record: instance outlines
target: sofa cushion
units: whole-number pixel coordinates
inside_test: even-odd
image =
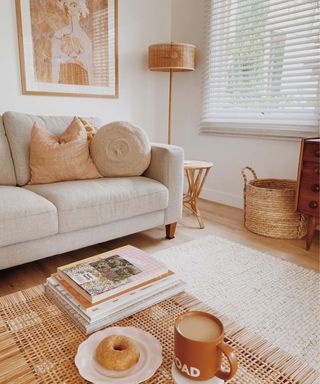
[[[59,232],[62,233],[99,225],[147,213],[164,209],[168,206],[168,191],[166,187],[157,181],[143,177],[130,177],[126,178],[116,178],[89,180],[69,181],[51,184],[35,185],[30,185],[23,187],[44,197],[49,200],[57,207],[59,223]]]
[[[0,185],[16,185],[16,180],[14,168],[10,150],[3,124],[2,118],[0,115]]]
[[[141,129],[127,122],[113,122],[100,128],[92,141],[90,149],[92,157],[101,175],[108,177],[140,176],[149,166],[151,158],[151,146],[145,132]]]
[[[0,186],[0,246],[4,246],[30,240],[43,238],[58,233],[58,228],[57,208],[51,202],[40,196],[32,192],[19,187],[5,186]]]
[[[52,133],[58,136],[60,136],[73,119],[73,116],[41,116],[31,115],[15,112],[5,112],[3,115],[3,120],[6,133],[10,146],[14,164],[17,181],[18,185],[25,185],[30,179],[30,173],[29,162],[31,133],[34,122],[40,127],[45,128]],[[88,122],[96,126],[100,126],[101,125],[99,120],[94,118],[85,118]]]
[[[76,180],[92,179],[101,177],[96,168],[90,156],[89,150],[87,133],[85,128],[79,119],[75,117],[64,133],[59,137],[43,128],[38,127],[35,122],[32,131],[30,149],[30,161],[31,177],[30,184],[42,184],[51,183],[59,181]]]

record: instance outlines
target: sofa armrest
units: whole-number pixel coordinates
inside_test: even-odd
[[[181,147],[164,144],[152,144],[151,157],[151,162],[145,173],[145,176],[158,181],[165,185],[169,191],[169,202],[165,214],[165,220],[164,224],[168,224],[176,222],[182,217],[182,204],[183,194],[184,172],[183,162],[184,160],[184,152]]]

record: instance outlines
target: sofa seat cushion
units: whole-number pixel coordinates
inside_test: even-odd
[[[7,186],[0,186],[0,246],[4,246],[25,241],[38,239],[53,235],[58,233],[58,220],[56,207],[49,201],[31,191],[26,190],[19,187]]]
[[[59,233],[64,233],[111,222],[151,212],[165,209],[168,205],[168,189],[162,184],[154,180],[142,176],[138,177],[112,178],[89,180],[68,181],[51,184],[35,185],[28,185],[23,188],[34,192],[44,197],[53,203],[57,207],[59,223]]]

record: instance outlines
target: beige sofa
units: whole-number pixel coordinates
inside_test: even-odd
[[[183,150],[179,147],[153,143],[151,164],[142,177],[105,178],[92,180],[72,181],[41,185],[27,185],[30,178],[29,161],[29,144],[32,125],[36,122],[56,134],[61,134],[71,121],[73,117],[35,116],[14,112],[5,112],[0,119],[0,269],[6,268],[65,252],[162,225],[166,225],[168,238],[174,237],[175,223],[180,219],[182,212],[183,167]],[[100,125],[95,119],[89,119],[92,124]]]

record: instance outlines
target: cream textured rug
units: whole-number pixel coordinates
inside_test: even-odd
[[[186,290],[197,297],[220,313],[238,322],[287,352],[301,359],[315,369],[320,370],[320,283],[319,274],[261,252],[215,236],[210,236],[156,253],[155,257],[165,263],[181,277],[187,284]]]

